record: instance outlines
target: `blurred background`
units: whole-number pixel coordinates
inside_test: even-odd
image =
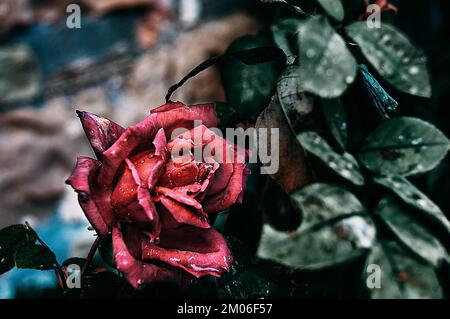
[[[163,104],[167,88],[205,59],[223,52],[232,40],[241,35],[257,33],[270,18],[271,13],[256,0],[0,0],[0,228],[28,220],[61,261],[70,256],[84,257],[95,239],[77,202],[76,194],[64,184],[79,155],[93,156],[74,110],[84,110],[108,117],[126,127],[141,120],[153,108]],[[450,46],[448,39],[450,4],[447,0],[421,1],[399,1],[390,1],[401,9],[397,15],[388,15],[386,19],[406,33],[416,45],[424,49],[429,57],[435,97],[430,101],[411,100],[411,113],[433,122],[448,135],[450,131],[449,101],[450,87]],[[218,69],[211,68],[191,80],[173,97],[186,103],[220,101],[225,99]],[[51,287],[56,282],[52,271],[15,270],[0,276],[0,298],[19,296],[34,287]],[[450,212],[448,199],[443,194],[450,189],[450,169],[446,161],[440,166],[439,180],[439,189],[428,189],[431,196],[446,212]],[[80,9],[80,29],[76,26],[77,12],[68,4],[78,4]],[[402,103],[408,103],[407,97],[403,97]]]

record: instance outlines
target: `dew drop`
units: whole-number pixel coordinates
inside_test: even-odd
[[[417,75],[419,72],[420,71],[418,66],[411,66],[409,69],[409,73],[412,75]]]

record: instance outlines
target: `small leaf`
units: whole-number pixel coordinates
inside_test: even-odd
[[[389,176],[396,175],[407,176],[426,172],[432,170],[445,156],[450,148],[450,144],[445,135],[432,125],[419,119],[407,117],[399,117],[382,122],[367,138],[363,146],[359,152],[358,158],[368,169],[375,173]]]
[[[299,52],[300,67],[299,70],[301,86],[306,90],[325,98],[332,98],[341,96],[350,84],[354,82],[357,70],[357,65],[355,59],[347,48],[344,41],[339,34],[336,33],[324,16],[317,16],[311,18],[300,26],[299,39],[300,54]]]
[[[273,40],[276,45],[285,52],[286,55],[291,56],[298,56],[298,45],[297,36],[299,31],[299,27],[302,21],[294,18],[280,19],[270,26],[271,31]]]
[[[366,253],[368,248],[372,246],[375,239],[375,228],[372,222],[369,218],[360,216],[354,216],[339,221],[330,226],[322,227],[318,229],[312,228],[303,232],[287,233],[278,231],[266,224],[263,228],[263,232],[257,254],[260,258],[272,260],[286,266],[296,268],[301,268],[316,269],[333,265],[352,259]]]
[[[15,266],[14,259],[14,255],[17,249],[22,246],[28,243],[34,243],[36,240],[35,234],[28,229],[25,225],[18,224],[7,227],[0,230],[0,274],[7,272]]]
[[[298,67],[293,65],[289,65],[279,78],[277,85],[277,93],[280,104],[288,122],[294,133],[298,133],[305,122],[307,117],[310,116],[313,111],[314,103],[314,97],[304,91],[300,85],[298,71]]]
[[[275,89],[276,82],[279,74],[279,66],[277,62],[267,62],[254,65],[250,65],[246,64],[237,58],[230,58],[225,60],[221,68],[222,79],[228,103],[235,106],[237,113],[243,118],[256,118],[259,113],[268,105],[271,96]],[[233,41],[227,50],[226,55],[232,52],[242,51],[259,47],[266,47],[272,45],[271,41],[260,35],[258,36],[244,36]]]
[[[450,235],[450,223],[440,208],[410,182],[405,178],[398,176],[393,176],[391,177],[374,177],[374,182],[389,189],[393,192],[406,203],[425,213],[428,218],[443,226]]]
[[[380,267],[381,273],[381,287],[369,290],[372,299],[434,299],[443,298],[443,292],[434,269],[430,266],[421,262],[407,251],[402,245],[395,241],[389,241],[375,246],[372,251],[367,260],[367,265],[376,265]],[[370,273],[367,273],[367,281],[369,278]]]
[[[339,0],[317,0],[317,1],[325,11],[327,14],[333,18],[338,21],[342,21],[344,19],[345,11],[344,13],[344,8],[341,1]]]
[[[287,194],[298,188],[306,184],[312,180],[312,174],[307,164],[303,148],[297,139],[292,130],[280,105],[278,97],[274,95],[269,105],[259,116],[254,127],[258,129],[264,128],[268,129],[268,137],[267,154],[274,154],[271,143],[272,137],[272,129],[278,129],[278,138],[276,146],[279,151],[279,156],[272,156],[271,164],[275,169],[278,165],[278,170],[270,175],[273,178],[280,184]],[[264,168],[268,166],[260,157],[261,162],[264,164]]]
[[[15,255],[15,259],[16,267],[21,268],[31,269],[46,270],[53,269],[56,261],[56,258],[53,252],[41,245],[29,244],[18,249]]]
[[[309,152],[318,158],[332,170],[340,176],[358,186],[364,185],[364,178],[360,171],[359,165],[353,156],[347,152],[342,155],[335,152],[322,137],[315,132],[312,131],[299,134],[297,137],[303,147]]]
[[[448,257],[445,249],[439,241],[434,236],[431,231],[421,224],[405,206],[400,204],[397,200],[391,197],[386,197],[381,200],[376,210],[376,212],[403,244],[407,246],[410,250],[435,267],[437,267],[441,259],[447,259]]]
[[[307,15],[300,7],[291,3],[291,1],[287,0],[259,0],[264,3],[265,3],[282,5],[283,6],[295,13],[299,14],[300,15]]]
[[[345,108],[342,103],[340,99],[322,99],[323,109],[325,121],[332,135],[336,141],[342,151],[345,151],[347,143],[348,126],[346,113]]]
[[[357,198],[351,193],[339,187],[327,184],[319,183],[315,183],[306,186],[296,191],[291,194],[291,199],[295,205],[299,206],[303,212],[303,222],[299,230],[304,230],[308,228],[316,226],[325,222],[329,222],[348,217],[350,214],[361,213],[365,211],[365,209]]]
[[[410,94],[428,98],[431,96],[431,89],[429,75],[427,69],[427,59],[422,51],[414,47],[406,37],[395,28],[383,23],[381,28],[369,28],[366,22],[356,22],[346,27],[347,34],[358,44],[366,58],[385,80],[399,90]]]

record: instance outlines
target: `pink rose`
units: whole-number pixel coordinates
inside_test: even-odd
[[[223,150],[238,149],[208,128],[217,126],[218,122],[213,104],[187,106],[178,102],[170,102],[152,111],[143,121],[126,129],[109,120],[87,112],[78,112],[85,132],[98,159],[79,157],[75,169],[67,181],[77,192],[80,205],[99,236],[106,237],[112,234],[114,256],[117,267],[135,288],[150,282],[170,280],[180,282],[188,273],[196,277],[207,275],[220,276],[223,272],[228,271],[233,259],[225,240],[209,223],[210,216],[227,209],[236,202],[241,202],[246,178],[250,172],[236,154],[231,161],[224,161]],[[211,156],[199,162],[192,156],[195,148],[208,149]],[[187,128],[185,132],[170,140],[173,131],[178,128]],[[184,148],[192,151],[179,156],[172,156],[173,152]],[[203,125],[194,128],[194,120],[201,120]],[[196,141],[195,136],[201,136]]]

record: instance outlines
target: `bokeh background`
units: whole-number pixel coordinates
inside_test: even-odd
[[[125,126],[138,122],[153,108],[163,104],[166,90],[199,63],[212,56],[222,53],[233,39],[244,34],[255,34],[267,23],[271,13],[256,0],[0,0],[0,228],[13,224],[28,221],[53,250],[60,261],[70,256],[85,256],[94,238],[78,205],[75,193],[64,183],[75,163],[77,155],[93,156],[75,113],[77,109],[84,110],[108,117]],[[434,94],[432,101],[401,97],[401,102],[411,110],[411,115],[419,116],[435,124],[449,136],[450,132],[449,96],[450,92],[450,44],[448,40],[450,2],[446,0],[420,1],[390,1],[401,9],[398,14],[389,14],[382,17],[407,34],[416,45],[424,49],[429,58]],[[53,273],[16,269],[0,277],[0,299],[30,294],[34,287],[52,287],[55,282]],[[218,70],[212,67],[190,81],[173,97],[187,103],[225,100]],[[450,167],[447,160],[439,168],[438,183],[430,175],[418,181],[423,185],[433,185],[428,191],[434,201],[448,214],[450,208],[447,194],[450,189]],[[79,4],[81,9],[81,29],[71,29],[66,26],[67,6],[71,3]]]

